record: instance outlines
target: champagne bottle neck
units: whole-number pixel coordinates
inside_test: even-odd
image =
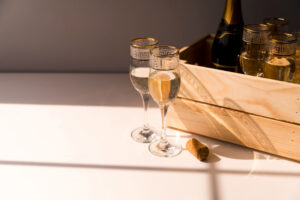
[[[223,19],[225,20],[227,24],[243,24],[242,10],[241,7],[241,0],[226,0],[226,6],[224,12]]]

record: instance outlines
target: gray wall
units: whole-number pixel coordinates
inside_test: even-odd
[[[0,0],[0,71],[71,71],[124,72],[128,70],[128,63],[129,43],[130,39],[141,36],[151,36],[159,39],[161,44],[170,44],[180,47],[191,43],[208,33],[215,32],[223,12],[225,0],[114,0]],[[300,0],[242,0],[245,23],[260,23],[265,16],[279,16],[288,18],[290,22],[290,31],[300,26]]]

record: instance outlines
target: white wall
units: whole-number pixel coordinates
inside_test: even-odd
[[[130,39],[140,36],[149,36],[156,37],[163,44],[170,44],[180,47],[191,43],[208,33],[215,32],[223,12],[225,0],[104,0],[0,0],[0,71],[90,71],[115,72],[128,70],[129,46]],[[242,0],[245,23],[260,23],[264,17],[271,16],[287,17],[290,21],[290,30],[300,27],[300,0],[290,0],[286,1],[278,0]]]

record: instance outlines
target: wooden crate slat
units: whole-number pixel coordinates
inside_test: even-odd
[[[185,131],[203,135],[221,140],[226,141],[248,147],[289,158],[300,161],[300,126],[295,124],[283,122],[246,113],[229,109],[228,109],[184,99],[177,98],[170,107],[168,112],[167,123],[168,126]]]
[[[220,106],[242,111],[274,119],[295,123],[300,125],[300,85],[279,81],[255,77],[213,69],[186,64],[182,64],[181,71],[181,88],[178,96],[181,97]]]

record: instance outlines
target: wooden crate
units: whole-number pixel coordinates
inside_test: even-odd
[[[181,58],[186,63],[181,66],[181,88],[178,97],[171,106],[168,113],[167,124],[170,127],[230,142],[281,156],[300,161],[300,85],[284,82],[250,76],[203,67],[192,65],[194,63],[209,66],[209,54],[212,41],[212,36],[210,35],[190,46],[182,49]],[[203,54],[206,58],[202,59]]]

